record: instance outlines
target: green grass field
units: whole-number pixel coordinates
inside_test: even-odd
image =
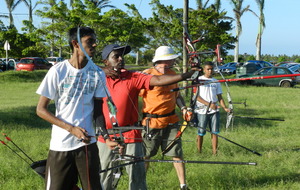
[[[251,119],[235,118],[233,126],[229,129],[225,130],[226,114],[221,112],[222,129],[220,135],[225,137],[252,150],[259,152],[263,156],[258,156],[223,139],[219,138],[219,151],[217,156],[211,155],[210,134],[206,135],[204,141],[204,149],[202,154],[197,153],[196,146],[196,128],[189,127],[183,135],[184,156],[186,160],[225,162],[256,162],[257,166],[244,165],[204,164],[186,164],[186,172],[187,184],[191,190],[206,189],[218,190],[247,189],[272,190],[276,189],[293,190],[300,189],[300,164],[299,157],[300,149],[299,115],[298,111],[300,107],[300,88],[261,87],[249,86],[240,86],[233,83],[229,83],[233,103],[247,100],[247,108],[242,105],[234,105],[234,114],[242,116],[273,118],[284,118],[285,122],[279,121],[255,120]],[[35,92],[45,72],[18,72],[10,71],[0,73],[1,88],[0,93],[0,140],[6,141],[1,133],[5,133],[35,161],[46,159],[48,151],[51,129],[50,124],[37,117],[35,113],[36,105],[39,97]],[[22,160],[5,146],[0,143],[0,190],[41,190],[45,186],[42,178],[35,173],[26,162]],[[148,190],[179,190],[179,184],[172,163],[151,163],[147,176]],[[127,176],[125,171],[119,185],[120,190],[127,189]],[[224,97],[226,101],[226,90],[223,85]],[[161,154],[152,159],[162,159]],[[14,148],[11,142],[7,142],[8,146]]]

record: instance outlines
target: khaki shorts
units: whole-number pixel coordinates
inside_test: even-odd
[[[155,129],[151,128],[149,129],[149,133],[152,137],[150,139],[146,138],[146,133],[147,132],[143,131],[143,138],[145,153],[145,157],[149,158],[155,156],[160,147],[162,151],[166,149],[166,148],[175,138],[179,129],[178,123],[174,123],[176,124],[169,125],[165,128],[161,129]],[[176,142],[174,146],[166,153],[165,154],[166,156],[183,158],[182,157],[183,155],[181,138],[176,141]]]

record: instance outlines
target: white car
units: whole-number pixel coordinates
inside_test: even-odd
[[[47,61],[53,65],[55,65],[55,64],[64,60],[62,57],[50,57],[46,58]]]

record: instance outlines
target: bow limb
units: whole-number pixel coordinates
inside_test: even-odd
[[[189,63],[191,67],[192,68],[196,68],[194,67],[200,68],[200,63],[199,56],[196,52],[196,49],[194,45],[195,42],[192,41],[190,36],[188,32],[188,29],[186,25],[183,25],[185,32],[183,33],[183,37],[186,43],[186,46],[185,46],[188,53],[189,59]],[[195,81],[200,74],[200,71],[195,71],[193,75],[191,76],[191,80]]]
[[[177,133],[174,139],[175,140],[172,140],[162,152],[163,155],[169,151],[177,142],[181,137],[187,126],[188,122],[186,121],[184,121]]]
[[[227,119],[226,124],[226,128],[227,130],[232,122],[233,124],[233,112],[229,112],[231,113],[227,113]]]
[[[229,128],[230,125],[232,121],[233,115],[233,105],[231,96],[228,84],[227,83],[226,81],[225,84],[227,92],[227,98],[230,111],[231,112],[227,113],[226,129]],[[216,67],[221,76],[224,81],[225,79],[225,78],[218,66],[219,65],[217,64],[222,62],[220,54],[220,47],[222,47],[218,44],[216,49],[215,51],[217,58],[217,60]]]
[[[230,112],[227,113],[226,129],[228,129],[231,123],[232,125],[233,123],[233,114],[234,114],[233,110],[234,110],[232,101],[228,85],[226,84],[228,83],[225,83],[227,90],[227,98],[229,106]]]

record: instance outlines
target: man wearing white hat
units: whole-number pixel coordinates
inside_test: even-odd
[[[179,128],[178,123],[180,118],[175,113],[176,104],[178,105],[183,113],[184,118],[187,111],[187,108],[181,95],[177,92],[171,92],[170,90],[178,87],[177,83],[163,86],[156,86],[151,89],[145,89],[140,92],[140,94],[143,98],[143,117],[142,124],[148,127],[148,132],[143,135],[146,156],[144,158],[149,159],[157,154],[160,146],[162,150],[165,150],[169,142],[175,139],[177,133]],[[173,66],[178,55],[174,53],[173,49],[167,46],[161,46],[155,50],[155,55],[152,61],[154,65],[153,67],[145,70],[144,72],[149,74],[161,76],[166,75],[174,75],[177,73],[171,69]],[[183,154],[181,142],[181,138],[165,155],[173,158],[173,160],[183,160]],[[183,163],[174,163],[174,164],[180,184],[180,189],[187,189],[185,178],[185,167]],[[149,162],[145,162],[146,168],[149,168]]]
[[[117,44],[109,44],[102,51],[102,58],[105,65],[104,70],[106,74],[106,79],[107,87],[117,109],[116,117],[120,127],[135,125],[138,121],[139,114],[138,111],[138,95],[141,89],[150,89],[156,86],[172,84],[184,80],[192,76],[193,72],[174,75],[149,75],[141,72],[133,71],[129,71],[123,68],[125,65],[123,56],[131,51],[131,46],[120,46]],[[107,131],[102,131],[97,144],[100,151],[99,155],[101,163],[101,169],[106,169],[115,166],[115,162],[113,162],[117,155],[110,149],[113,143],[117,144],[119,143],[113,142],[114,134],[108,134]],[[121,132],[124,138],[125,154],[140,157],[144,157],[141,131],[134,129]],[[147,190],[145,168],[143,162],[139,162],[132,165],[126,166],[129,178],[128,182],[129,184],[129,190]],[[112,170],[101,173],[101,182],[106,190],[112,190],[116,188],[117,180],[115,180]],[[105,125],[107,129],[112,129],[112,124],[110,121],[107,104],[103,103],[103,112],[105,120]],[[105,97],[103,102],[107,102]]]

